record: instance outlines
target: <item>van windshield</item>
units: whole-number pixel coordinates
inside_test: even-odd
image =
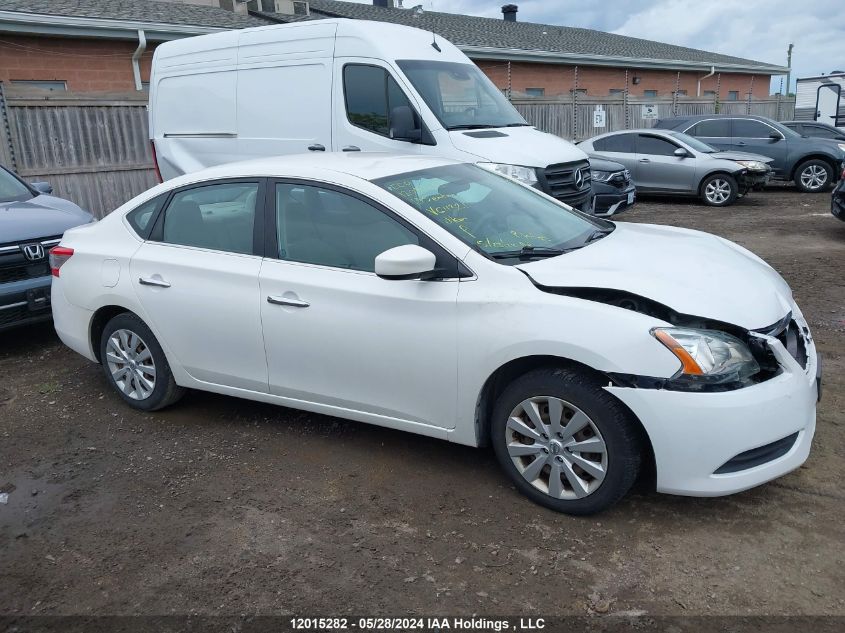
[[[503,176],[471,164],[452,164],[375,179],[374,183],[408,204],[464,242],[487,256],[507,264],[538,258],[559,255],[585,246],[613,230],[613,223],[587,217]]]
[[[505,97],[474,64],[420,60],[398,60],[398,65],[444,127],[449,130],[521,126],[529,125]]]

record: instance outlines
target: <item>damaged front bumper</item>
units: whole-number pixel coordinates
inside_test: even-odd
[[[769,348],[781,370],[769,379],[743,388],[718,392],[695,392],[613,385],[606,388],[627,405],[642,423],[651,441],[657,470],[657,491],[696,496],[720,496],[742,491],[779,477],[797,468],[807,459],[815,429],[816,409],[820,379],[820,363],[812,337],[800,311],[795,305],[791,322],[801,341],[801,352],[786,348],[794,343],[781,332],[776,336],[758,333],[753,334]]]
[[[752,170],[746,169],[739,173],[736,179],[739,186],[739,191],[740,195],[744,195],[752,190],[759,191],[765,188],[773,178],[773,171],[769,168],[764,171],[760,170]]]

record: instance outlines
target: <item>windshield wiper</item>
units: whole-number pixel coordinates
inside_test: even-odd
[[[585,245],[602,238],[608,235],[613,232],[614,228],[607,228],[605,229],[597,229],[588,236],[584,242],[584,246]]]
[[[493,259],[508,259],[512,258],[527,259],[552,257],[564,254],[575,249],[565,249],[545,247],[525,246],[519,250],[503,251],[489,254]]]
[[[483,129],[487,129],[491,128],[498,127],[493,125],[487,124],[466,124],[462,125],[448,126],[446,129],[450,131],[455,130],[462,130]]]
[[[511,127],[528,126],[532,126],[532,124],[526,123],[510,123],[503,126],[506,127]]]

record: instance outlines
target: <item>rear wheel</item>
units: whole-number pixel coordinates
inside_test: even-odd
[[[106,325],[101,336],[100,347],[100,359],[107,379],[124,401],[134,408],[149,411],[160,409],[176,402],[184,393],[183,388],[177,386],[162,349],[152,332],[144,322],[134,314],[124,313],[112,318]]]
[[[801,191],[807,193],[816,193],[826,191],[832,182],[833,176],[833,171],[830,165],[823,160],[813,159],[799,165],[795,173],[795,185]]]
[[[716,174],[706,177],[701,185],[701,196],[705,204],[712,206],[727,206],[734,203],[738,196],[738,185],[736,181],[732,176],[725,174]]]
[[[578,515],[592,514],[608,508],[624,496],[633,484],[640,470],[642,445],[635,421],[621,403],[603,389],[598,381],[575,369],[536,369],[517,379],[507,387],[498,399],[494,411],[491,432],[495,453],[500,464],[519,490],[534,501],[556,511]]]

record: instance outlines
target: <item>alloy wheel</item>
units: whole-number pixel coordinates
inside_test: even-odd
[[[106,348],[106,358],[109,370],[118,388],[128,397],[135,400],[143,400],[149,397],[155,388],[156,380],[156,369],[151,350],[140,336],[130,330],[120,329],[112,333],[108,340]]]
[[[800,173],[800,179],[801,183],[806,189],[814,191],[824,187],[827,184],[828,176],[827,170],[823,167],[815,164],[810,164]]]
[[[523,401],[512,410],[505,428],[507,451],[514,465],[523,478],[535,488],[557,499],[578,499],[588,496],[597,490],[604,480],[607,472],[607,447],[599,430],[591,418],[578,408],[563,400],[548,396],[538,396]]]
[[[731,186],[727,181],[720,178],[716,178],[707,183],[705,190],[705,196],[710,203],[717,204],[723,204],[730,198],[731,192]]]

